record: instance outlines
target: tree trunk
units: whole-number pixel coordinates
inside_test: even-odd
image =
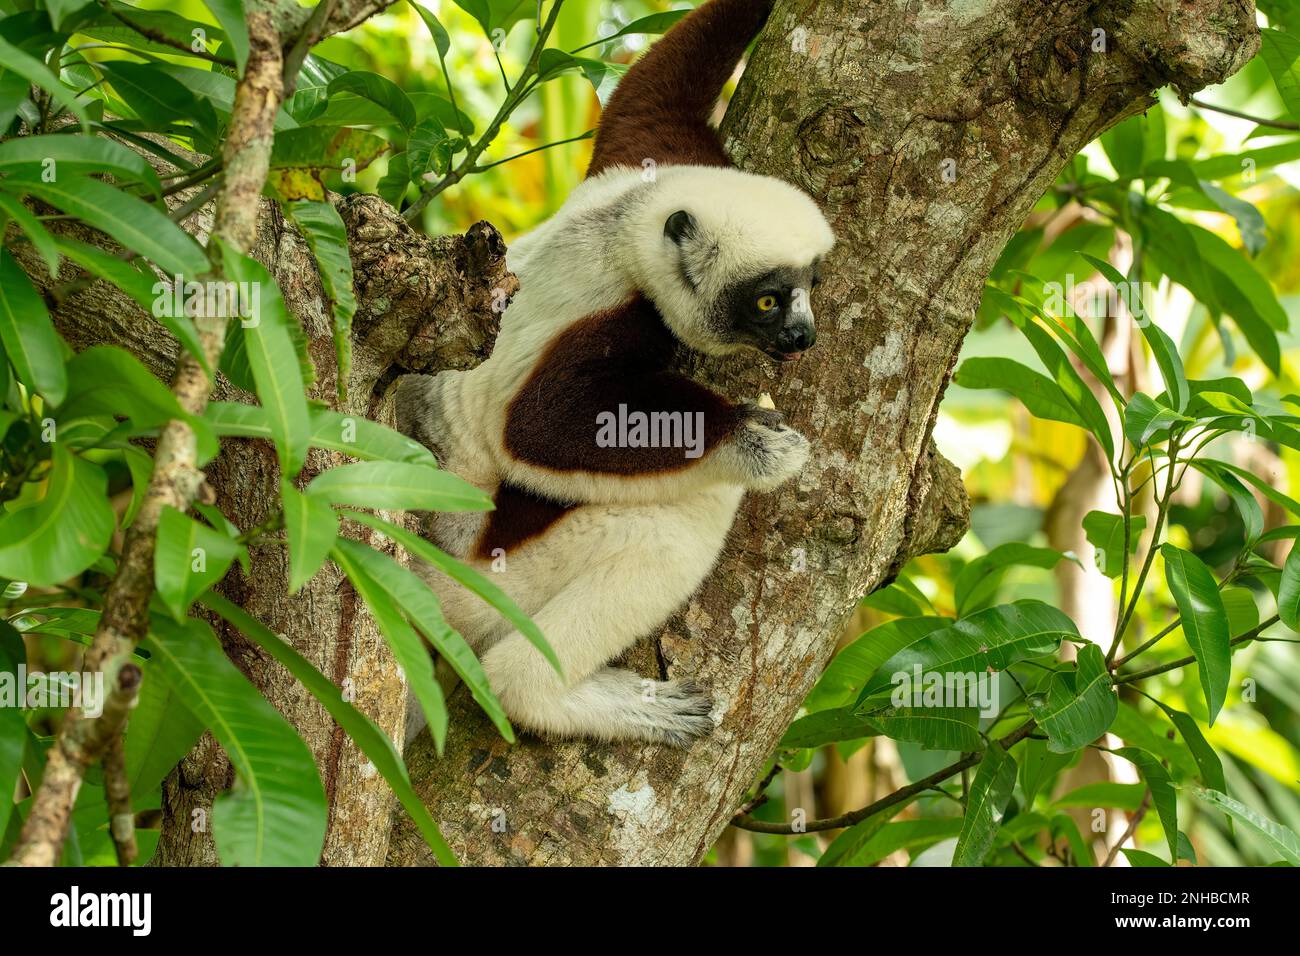
[[[711,689],[721,726],[687,751],[649,745],[501,741],[461,688],[451,699],[452,729],[444,758],[436,759],[426,733],[407,750],[412,779],[462,861],[477,864],[693,864],[722,831],[832,651],[840,624],[862,596],[885,582],[914,554],[949,547],[965,532],[966,500],[957,470],[937,454],[930,437],[936,410],[992,265],[1003,245],[1074,153],[1109,125],[1148,106],[1152,89],[1169,82],[1185,93],[1221,80],[1244,64],[1259,43],[1249,0],[989,0],[958,4],[856,0],[779,0],[723,124],[728,148],[741,167],[787,178],[816,196],[840,238],[814,305],[820,320],[820,344],[798,363],[776,369],[747,360],[697,361],[693,372],[734,399],[770,392],[788,419],[814,442],[805,474],[775,494],[747,498],[716,571],[679,615],[628,656],[645,673],[691,677]],[[512,293],[499,234],[483,223],[464,237],[421,238],[374,197],[352,197],[340,204],[352,238],[359,310],[349,413],[387,417],[386,387],[400,371],[467,367],[484,357],[495,331],[497,290]],[[356,704],[400,741],[406,691],[363,606],[336,570],[327,566],[300,594],[286,598],[283,555],[259,550],[250,576],[234,570],[224,588],[337,681],[351,680]],[[324,863],[424,864],[432,857],[384,787],[321,709],[278,667],[223,628],[232,657],[300,729],[320,762],[332,808]],[[228,780],[228,766],[209,737],[168,783],[161,863],[213,862],[211,836],[194,828]],[[59,325],[76,347],[110,340],[130,348],[165,376],[176,350],[137,307],[99,286],[59,306]],[[259,233],[258,256],[271,267],[309,335],[320,375],[316,396],[332,398],[334,362],[318,282],[300,241],[268,210]],[[233,441],[208,472],[220,502],[242,527],[267,515],[278,479],[273,452],[253,442]],[[316,451],[303,478],[343,459]]]

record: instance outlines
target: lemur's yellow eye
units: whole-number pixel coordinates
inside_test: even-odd
[[[777,296],[770,294],[765,294],[758,297],[756,301],[757,308],[763,312],[767,312],[771,311],[777,307],[778,303]]]

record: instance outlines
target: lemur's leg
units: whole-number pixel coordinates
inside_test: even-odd
[[[513,632],[492,646],[481,658],[489,680],[511,719],[523,728],[544,734],[601,739],[636,739],[682,744],[713,729],[709,699],[691,682],[647,680],[630,671],[605,666],[608,662],[663,623],[694,591],[711,568],[742,493],[738,488],[704,493],[672,505],[629,508],[591,508],[592,512],[611,511],[602,531],[583,538],[591,558],[586,568],[532,616],[560,659],[564,672],[562,678],[521,633]]]

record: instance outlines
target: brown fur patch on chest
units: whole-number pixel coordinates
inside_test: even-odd
[[[681,469],[693,465],[730,434],[740,420],[741,410],[710,389],[668,370],[677,344],[651,303],[639,296],[613,309],[594,314],[565,330],[553,341],[508,407],[504,437],[506,452],[521,461],[559,472],[584,472],[631,477]],[[635,433],[622,427],[627,421],[651,421],[650,434],[657,437],[670,432],[673,440],[655,447],[639,443]],[[618,420],[618,443],[610,444],[609,418]]]
[[[502,483],[494,497],[495,510],[489,513],[486,524],[475,545],[475,557],[488,560],[495,556],[494,552],[498,549],[507,554],[522,544],[542,534],[575,506],[554,501],[508,483]]]

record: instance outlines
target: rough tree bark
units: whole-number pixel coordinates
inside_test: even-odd
[[[629,656],[644,672],[691,676],[712,689],[719,728],[687,752],[651,746],[501,742],[462,691],[454,695],[447,753],[437,759],[425,734],[407,752],[412,778],[462,860],[479,864],[692,864],[723,829],[832,650],[839,625],[861,596],[888,580],[911,555],[955,544],[965,529],[966,505],[960,477],[929,439],[934,416],[989,270],[1003,245],[1071,156],[1106,127],[1149,106],[1151,91],[1170,82],[1183,94],[1224,79],[1247,61],[1259,44],[1250,0],[973,0],[959,4],[912,0],[779,0],[723,124],[728,147],[741,167],[788,178],[817,196],[840,240],[817,298],[820,344],[799,363],[775,369],[750,361],[696,362],[695,372],[735,398],[771,392],[779,409],[813,440],[813,461],[795,485],[745,502],[719,567],[685,610]],[[397,371],[467,367],[484,357],[495,331],[497,290],[512,291],[499,234],[484,223],[464,237],[430,239],[415,235],[377,198],[343,200],[357,275],[356,363],[348,412],[386,418],[386,387]],[[225,587],[336,680],[351,679],[357,705],[400,741],[406,693],[367,613],[338,572],[328,567],[297,596],[286,598],[283,554],[260,549],[248,577],[235,570]],[[327,717],[283,672],[227,629],[221,630],[231,656],[301,730],[321,763],[332,810],[324,863],[423,864],[431,857],[380,781]],[[271,210],[263,215],[256,254],[271,267],[308,332],[319,371],[318,398],[333,395],[333,360],[319,286],[302,244]],[[57,320],[76,347],[109,340],[127,346],[165,374],[175,350],[138,308],[100,286],[58,305]],[[205,808],[228,781],[228,764],[208,737],[169,782],[161,863],[213,863],[210,835],[191,831],[189,810]],[[278,479],[271,449],[235,440],[209,472],[220,502],[241,526],[266,517]],[[336,459],[315,451],[304,478]]]

